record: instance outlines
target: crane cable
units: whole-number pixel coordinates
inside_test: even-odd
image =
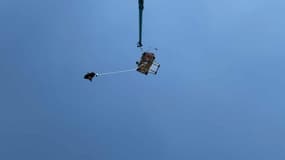
[[[139,8],[139,39],[137,45],[138,48],[141,48],[143,46],[142,41],[142,31],[143,17],[144,2],[144,0],[138,0]]]
[[[116,71],[110,72],[100,73],[96,73],[96,76],[101,76],[110,75],[123,73],[135,71],[137,68],[132,68],[134,69],[129,69]]]

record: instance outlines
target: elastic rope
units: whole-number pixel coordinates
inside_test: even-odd
[[[101,73],[97,73],[97,76],[101,76],[110,75],[122,73],[134,71],[136,70],[136,68],[134,69],[130,69],[117,71],[109,72]]]

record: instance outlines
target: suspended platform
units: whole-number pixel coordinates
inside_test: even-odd
[[[155,56],[154,53],[150,52],[144,52],[141,57],[140,61],[138,61],[136,62],[137,66],[137,69],[136,70],[141,73],[147,75],[148,73],[157,74],[158,71],[160,67],[160,63],[159,65],[155,60]]]

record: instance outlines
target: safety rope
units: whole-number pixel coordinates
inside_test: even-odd
[[[97,76],[101,76],[110,75],[122,73],[134,71],[137,69],[135,68],[133,69],[122,70],[110,72],[100,73],[96,73]]]

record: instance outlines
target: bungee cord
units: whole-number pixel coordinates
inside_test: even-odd
[[[124,73],[129,72],[136,71],[136,68],[131,69],[123,70],[122,70],[110,72],[98,73],[96,73],[96,76],[101,76],[110,75]]]

